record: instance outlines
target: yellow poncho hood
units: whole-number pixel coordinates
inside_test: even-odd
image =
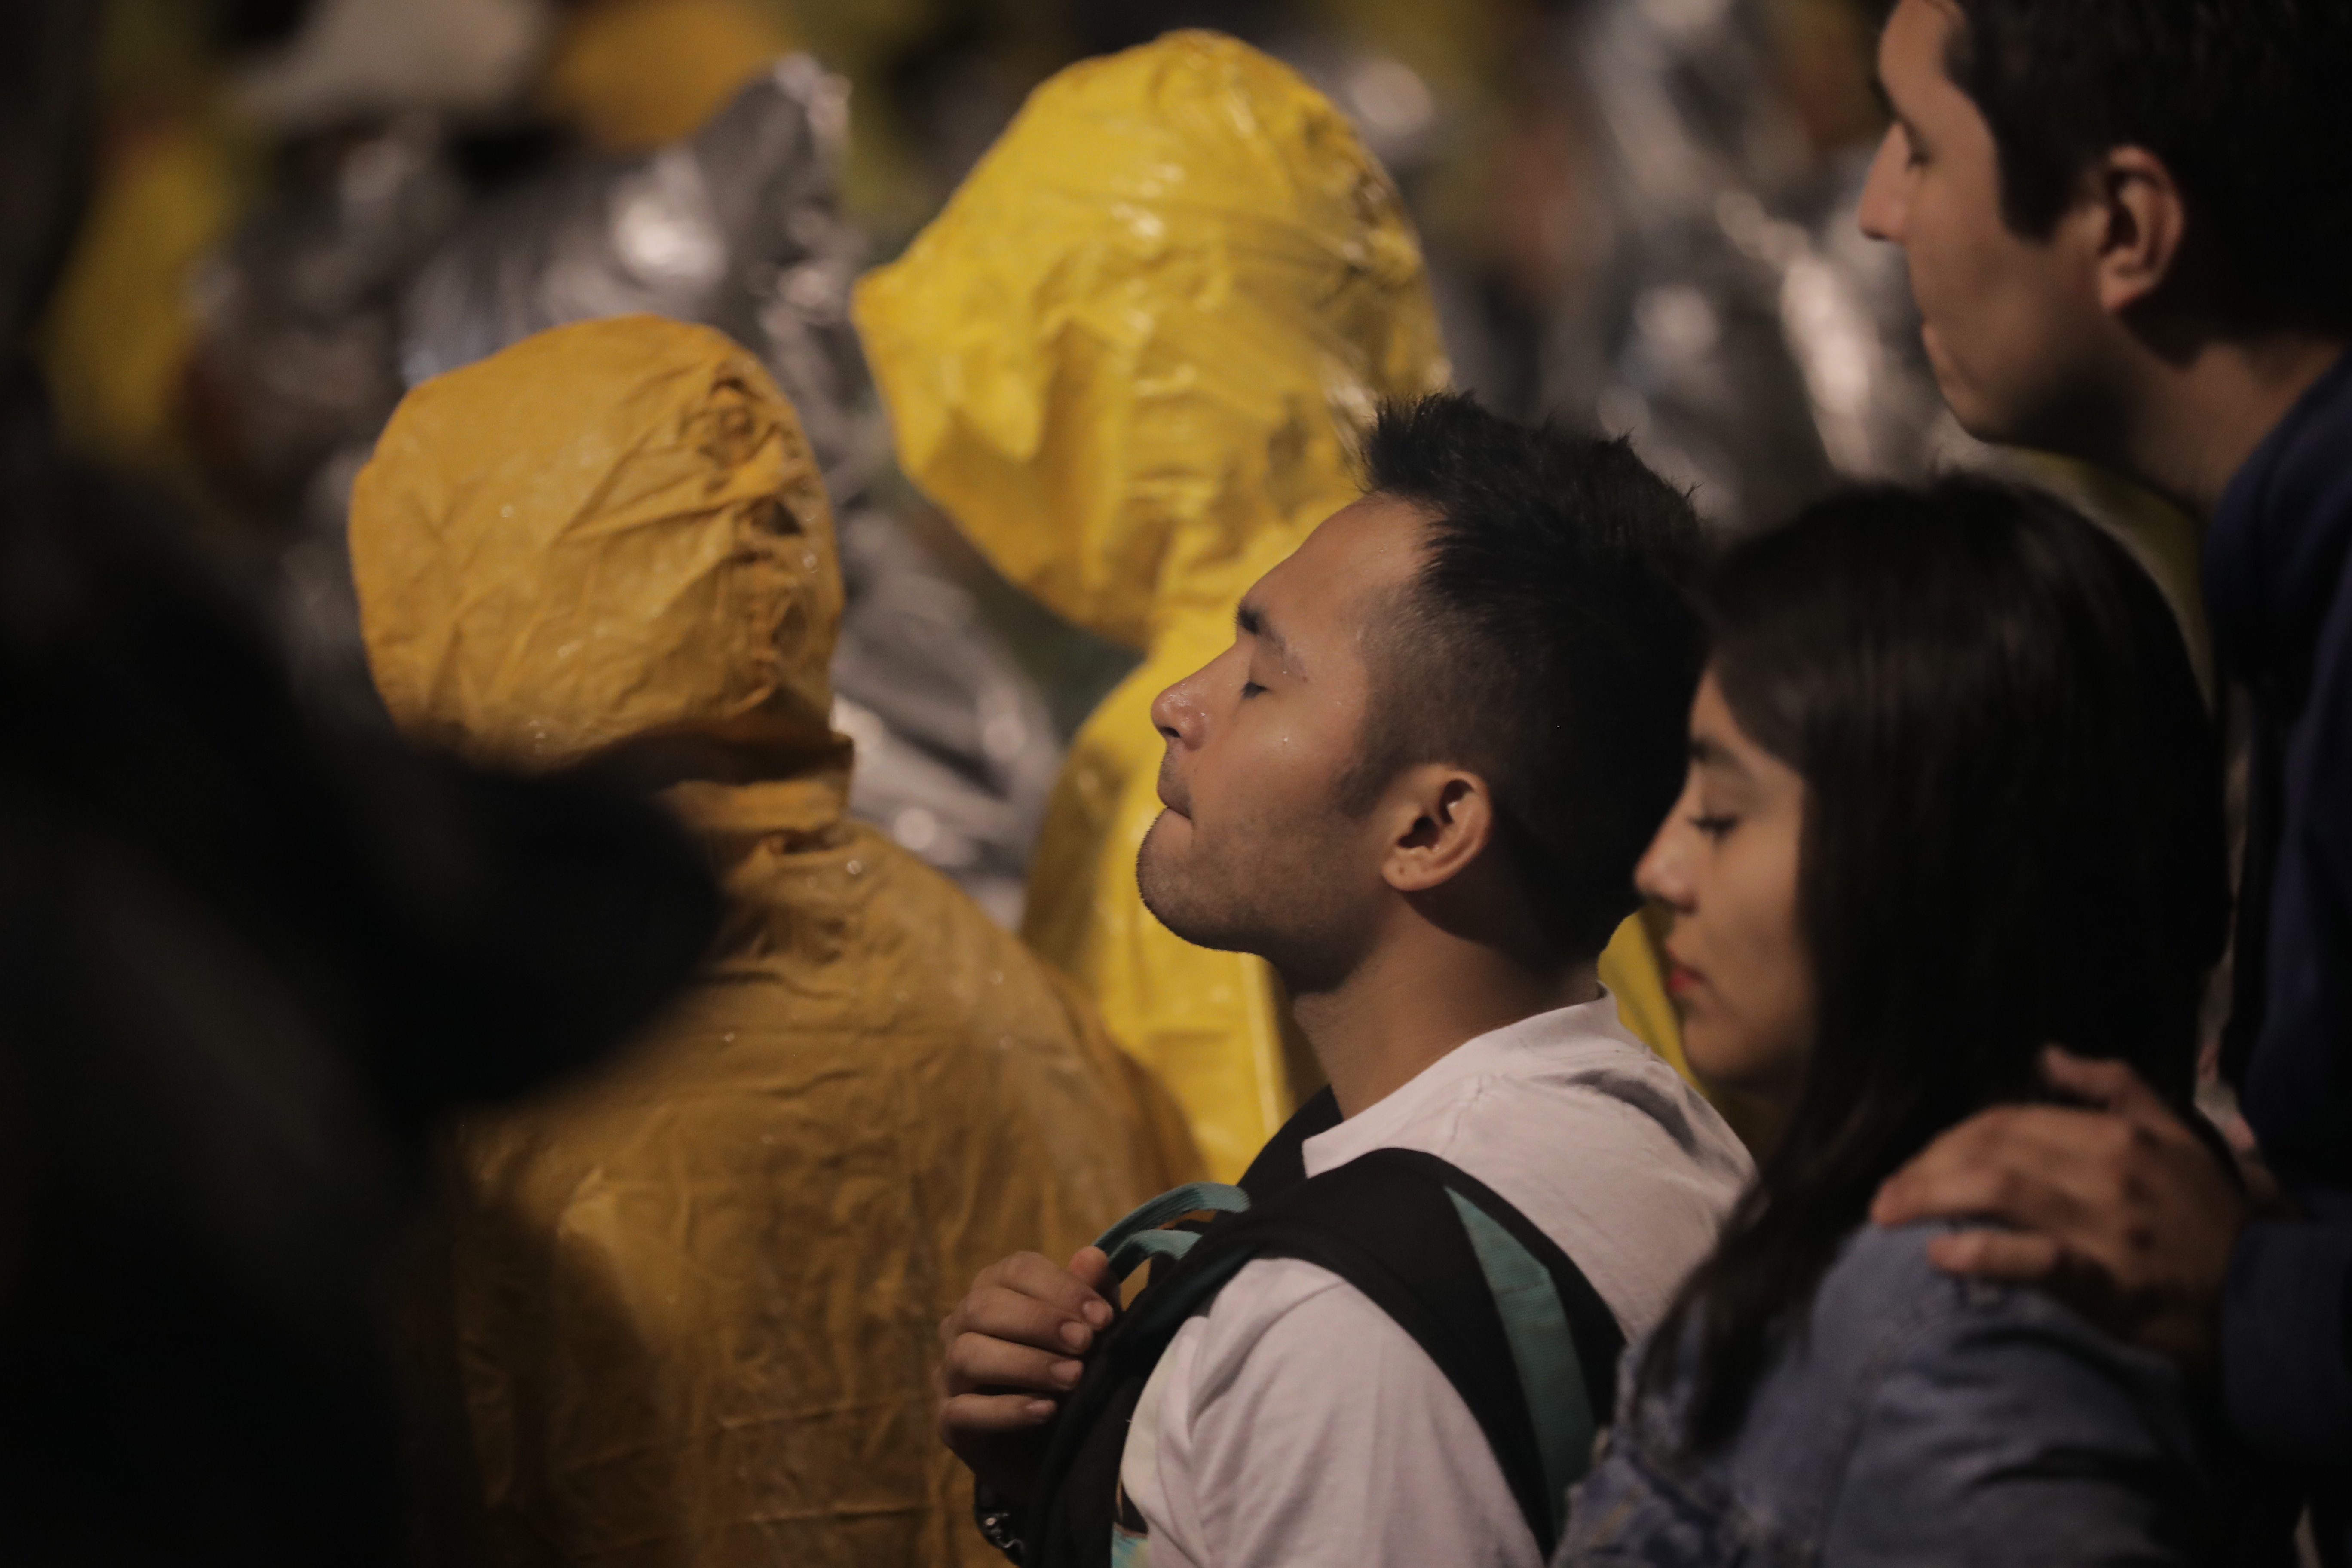
[[[1243,44],[1207,33],[1177,33],[1146,47],[1067,68],[1043,87],[902,258],[862,281],[856,316],[894,424],[900,464],[1011,579],[1069,618],[1138,649],[1184,609],[1225,616],[1251,580],[1359,489],[1349,448],[1378,402],[1444,386],[1448,374],[1418,244],[1393,186],[1334,107],[1286,67]]]
[[[619,317],[559,328],[421,385],[404,400],[355,486],[350,534],[369,655],[378,685],[397,722],[420,740],[499,764],[538,770],[581,763],[634,742],[692,743],[733,753],[736,771],[780,774],[846,752],[831,730],[828,671],[843,601],[829,507],[795,414],[752,356],[715,331],[646,317]]]

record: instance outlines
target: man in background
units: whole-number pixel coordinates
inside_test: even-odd
[[[2204,521],[2203,588],[2223,674],[2252,699],[2251,797],[2234,961],[2235,994],[2221,1063],[2284,1201],[2256,1211],[2201,1141],[2126,1071],[2052,1053],[2051,1086],[2082,1104],[1993,1110],[1954,1131],[1887,1184],[1874,1217],[1981,1216],[2004,1226],[1940,1239],[1937,1260],[1955,1271],[2047,1284],[2128,1337],[2217,1375],[2235,1430],[2309,1485],[2323,1552],[2352,1553],[2352,11],[2336,0],[1900,0],[1880,44],[1880,72],[1894,115],[1861,211],[1864,231],[1904,247],[1937,380],[1961,423],[1981,438],[2072,453],[2137,478]]]

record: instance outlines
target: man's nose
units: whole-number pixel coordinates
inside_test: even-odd
[[[1901,244],[1905,203],[1898,183],[1906,153],[1900,143],[1903,133],[1899,125],[1890,125],[1883,137],[1868,171],[1856,217],[1861,230],[1869,238]]]
[[[1190,749],[1199,745],[1204,733],[1206,716],[1197,689],[1203,672],[1200,671],[1167,687],[1155,698],[1150,711],[1154,727],[1166,742]]]

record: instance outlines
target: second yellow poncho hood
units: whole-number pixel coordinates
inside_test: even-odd
[[[1392,184],[1330,103],[1277,61],[1228,38],[1186,32],[1063,72],[1045,84],[906,255],[861,283],[856,315],[894,425],[900,464],[1010,578],[1066,616],[1118,642],[1146,648],[1169,614],[1190,606],[1224,616],[1250,581],[1358,490],[1350,446],[1379,401],[1442,387],[1448,373],[1418,245]]]

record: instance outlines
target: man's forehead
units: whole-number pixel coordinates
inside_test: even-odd
[[[1881,35],[1875,70],[1881,90],[1890,96],[1948,79],[1946,68],[1948,47],[1955,28],[1965,25],[1965,16],[1954,0],[1902,0],[1890,15]]]
[[[1430,520],[1427,510],[1414,503],[1381,496],[1367,496],[1339,510],[1318,525],[1293,555],[1268,574],[1265,583],[1293,593],[1320,587],[1325,594],[1345,596],[1399,586],[1419,570]]]
[[[1431,513],[1413,503],[1371,495],[1340,509],[1319,524],[1290,556],[1266,573],[1243,599],[1236,615],[1236,628],[1278,658],[1294,673],[1305,678],[1310,668],[1329,676],[1328,658],[1352,664],[1359,657],[1367,618],[1381,613],[1421,568]]]

